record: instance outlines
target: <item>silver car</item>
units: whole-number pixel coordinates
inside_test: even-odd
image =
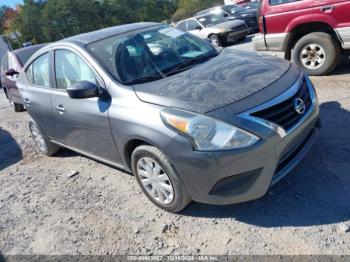
[[[44,47],[34,54],[25,65],[17,80],[17,84],[28,112],[32,119],[29,124],[31,134],[40,151],[48,155],[54,155],[62,146],[110,165],[132,172],[146,196],[159,207],[171,212],[179,212],[192,200],[200,202],[223,205],[248,201],[262,197],[270,187],[288,174],[310,149],[318,134],[319,109],[314,88],[308,77],[297,67],[287,61],[273,57],[239,50],[218,50],[209,43],[194,36],[162,24],[152,23],[142,23],[114,27],[69,38]]]
[[[210,39],[211,43],[218,46],[222,46],[226,44],[235,42],[243,39],[249,34],[250,30],[246,23],[242,20],[237,19],[233,20],[226,20],[225,17],[220,14],[210,13],[211,12],[200,15],[181,21],[176,24],[176,28],[180,30],[188,32],[199,37],[203,39]]]

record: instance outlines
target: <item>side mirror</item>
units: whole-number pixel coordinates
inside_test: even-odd
[[[16,71],[17,70],[10,68],[12,69],[9,69],[5,71],[5,75],[10,76],[18,75],[20,73]]]
[[[202,30],[202,27],[201,26],[197,26],[196,29],[197,30]]]
[[[68,94],[70,98],[75,99],[82,99],[95,97],[99,97],[99,90],[98,86],[88,81],[80,81],[73,84],[66,89]]]
[[[224,17],[226,17],[226,18],[230,15],[228,13],[224,13]]]

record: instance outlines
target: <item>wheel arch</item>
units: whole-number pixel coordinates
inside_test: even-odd
[[[294,27],[290,32],[289,36],[287,40],[285,51],[285,59],[290,60],[291,60],[291,54],[292,50],[297,42],[303,37],[308,34],[316,32],[321,32],[330,34],[336,41],[340,46],[341,44],[340,40],[337,34],[331,25],[325,22],[317,21],[313,22],[301,23]]]
[[[134,137],[136,138],[131,138],[125,143],[123,151],[123,157],[127,168],[131,171],[132,171],[131,158],[133,151],[138,147],[142,145],[145,145],[154,146],[153,143],[144,138],[140,137]]]

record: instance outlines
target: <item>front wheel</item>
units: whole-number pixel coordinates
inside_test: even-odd
[[[222,40],[221,40],[220,36],[216,35],[212,35],[210,36],[209,37],[210,41],[212,45],[217,46],[222,46],[223,44]]]
[[[152,146],[144,145],[136,148],[132,154],[131,161],[132,165],[132,169],[137,181],[145,195],[157,206],[169,212],[178,212],[185,208],[192,200],[186,191],[174,168],[166,156],[158,149]]]
[[[333,71],[339,62],[340,60],[340,48],[338,43],[334,40],[332,36],[326,33],[320,32],[311,33],[301,38],[296,44],[292,53],[292,60],[297,64],[309,75],[315,76],[318,75],[326,75]]]

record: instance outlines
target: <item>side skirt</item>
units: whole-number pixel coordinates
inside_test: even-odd
[[[66,148],[73,151],[78,153],[89,158],[93,159],[106,164],[113,167],[117,168],[129,173],[131,172],[129,169],[124,167],[124,166],[110,161],[96,156],[77,149],[66,145],[57,141],[53,140],[50,141],[64,148]]]

